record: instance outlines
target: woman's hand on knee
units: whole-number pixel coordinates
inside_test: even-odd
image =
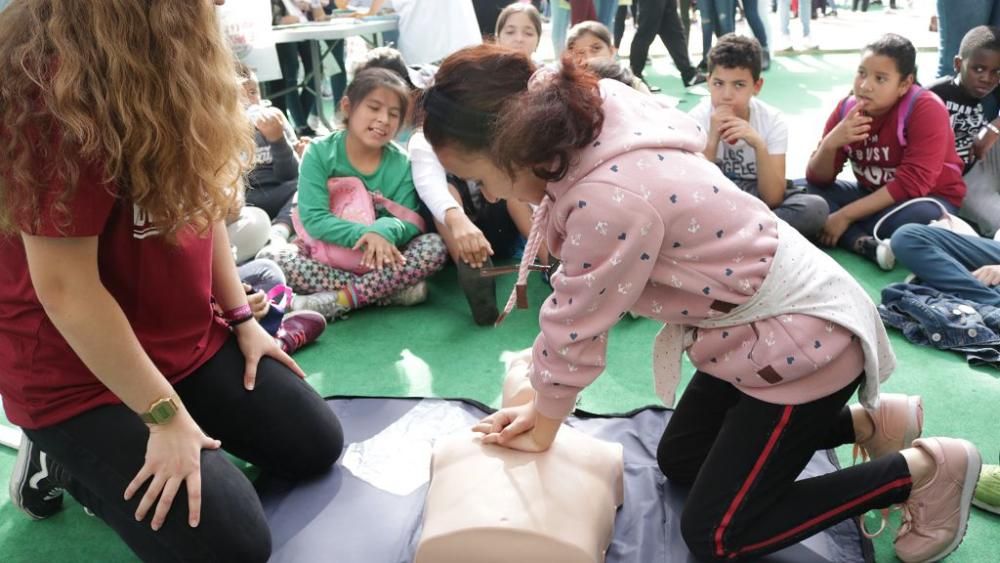
[[[305,379],[306,375],[294,360],[282,350],[276,340],[263,329],[257,322],[253,320],[237,325],[234,329],[238,344],[245,358],[244,387],[251,392],[255,387],[257,368],[261,358],[268,356],[275,359],[287,367],[301,379]]]
[[[151,425],[144,464],[125,490],[124,499],[129,501],[145,483],[149,484],[134,515],[137,521],[142,521],[156,504],[150,527],[155,531],[162,527],[180,486],[185,483],[188,499],[188,525],[196,528],[200,522],[201,498],[201,475],[200,471],[201,451],[205,449],[218,449],[222,443],[205,435],[183,407],[170,422],[162,425]]]

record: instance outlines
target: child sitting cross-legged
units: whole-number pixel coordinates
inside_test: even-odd
[[[392,141],[399,129],[409,105],[409,91],[401,79],[389,70],[373,68],[359,72],[349,86],[341,105],[347,127],[314,141],[306,149],[300,170],[298,216],[304,229],[298,246],[270,247],[257,256],[275,260],[284,272],[291,287],[298,293],[291,303],[292,310],[315,310],[332,320],[351,310],[374,304],[412,305],[425,300],[427,291],[424,279],[442,268],[447,258],[447,250],[437,234],[421,234],[417,212],[419,206],[407,154]],[[328,187],[329,179],[356,179],[362,182],[370,195],[380,195],[376,209],[377,219],[369,225],[336,215],[331,211],[332,192]],[[362,251],[353,265],[325,262],[319,258],[321,249]]]
[[[942,208],[956,214],[967,191],[962,178],[962,161],[957,154],[947,109],[938,97],[915,84],[916,52],[910,40],[895,34],[887,34],[865,48],[854,79],[853,94],[839,103],[827,120],[822,141],[810,159],[807,170],[810,191],[827,199],[831,212],[819,240],[826,246],[839,246],[871,259],[885,269],[892,269],[894,262],[888,244],[879,244],[879,239],[886,240],[901,226],[908,223],[927,224],[942,217]],[[836,177],[849,160],[857,182],[839,181]],[[883,217],[887,218],[877,234],[874,227]],[[927,197],[937,201],[909,201]]]

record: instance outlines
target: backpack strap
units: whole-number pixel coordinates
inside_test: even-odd
[[[907,147],[906,132],[906,128],[916,102],[918,97],[926,90],[920,86],[914,83],[899,103],[897,111],[897,138],[901,147]]]

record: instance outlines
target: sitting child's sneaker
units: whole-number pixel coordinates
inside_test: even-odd
[[[56,485],[50,471],[50,462],[45,452],[42,451],[23,433],[11,477],[9,492],[12,503],[30,517],[37,520],[48,518],[60,510],[63,502],[63,489]]]
[[[909,448],[914,440],[920,437],[922,431],[923,415],[922,401],[920,396],[909,396],[902,394],[880,394],[878,408],[873,412],[869,412],[874,428],[872,435],[867,439],[856,444],[854,453],[855,461],[859,455],[864,459],[875,459]]]
[[[895,263],[895,258],[889,240],[882,240],[876,249],[876,262],[881,269],[888,271],[894,269]]]
[[[949,438],[930,438],[914,440],[913,447],[921,449],[934,460],[936,466],[932,477],[920,487],[911,490],[910,496],[904,504],[903,524],[895,541],[895,550],[898,558],[906,563],[939,561],[957,549],[965,535],[971,503],[981,468],[980,454],[973,444],[965,440]]]
[[[980,474],[979,482],[975,490],[974,497],[972,503],[979,508],[995,514],[1000,514],[1000,466],[996,465],[984,465]]]
[[[880,242],[873,236],[862,236],[857,239],[854,244],[854,251],[874,262],[882,269],[887,271],[893,269],[895,265],[895,258],[888,240]]]
[[[330,291],[325,291],[307,295],[295,294],[292,300],[291,307],[293,311],[314,311],[319,313],[328,321],[334,321],[345,316],[349,312],[349,308],[341,304],[338,292]]]
[[[390,296],[386,302],[387,305],[404,306],[411,306],[426,302],[428,294],[428,289],[426,281],[421,281],[416,284],[398,291]]]
[[[325,317],[319,312],[305,310],[290,313],[284,316],[276,337],[280,343],[282,350],[289,354],[293,353],[306,345],[316,341],[326,328],[327,324]]]

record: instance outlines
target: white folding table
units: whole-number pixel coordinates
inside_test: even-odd
[[[321,22],[276,26],[272,29],[272,37],[275,43],[292,43],[309,40],[313,66],[312,83],[316,95],[315,112],[322,123],[329,129],[334,129],[325,114],[321,93],[325,75],[321,66],[322,55],[320,41],[327,40],[344,40],[353,36],[363,37],[371,46],[379,46],[383,44],[382,33],[398,30],[398,16],[376,16],[369,18],[356,18],[340,17]]]

